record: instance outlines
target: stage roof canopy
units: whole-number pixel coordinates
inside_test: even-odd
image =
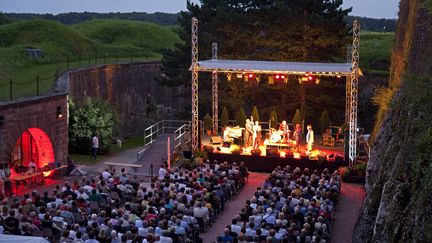
[[[263,61],[237,60],[230,60],[212,59],[208,60],[198,61],[197,66],[198,71],[210,72],[215,71],[219,72],[232,73],[247,72],[269,74],[280,74],[303,75],[308,73],[326,76],[333,76],[335,75],[348,76],[352,74],[352,63],[323,63],[301,62],[285,62]]]

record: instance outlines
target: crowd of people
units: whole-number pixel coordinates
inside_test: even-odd
[[[119,171],[106,169],[98,176],[92,177],[88,176],[80,177],[61,186],[57,184],[54,190],[41,193],[34,191],[30,194],[26,194],[22,200],[16,199],[5,199],[0,202],[0,233],[7,234],[30,236],[42,236],[54,242],[83,242],[87,243],[108,242],[162,242],[200,242],[199,232],[211,224],[218,215],[224,208],[226,202],[232,198],[245,183],[248,173],[244,164],[207,162],[194,169],[178,168],[171,171],[162,164],[157,177],[150,182],[144,182],[128,175],[124,168]]]
[[[245,203],[241,210],[240,214],[232,220],[232,224],[227,225],[222,236],[218,237],[218,242],[262,242],[315,243],[322,243],[329,242],[330,238],[330,228],[331,222],[334,217],[334,209],[337,203],[341,185],[338,170],[331,174],[328,169],[324,169],[320,174],[316,169],[312,172],[306,168],[302,172],[300,168],[291,169],[289,165],[284,168],[279,166],[273,171],[265,182],[262,187],[258,187],[252,198]]]

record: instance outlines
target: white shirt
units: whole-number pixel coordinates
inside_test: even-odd
[[[242,227],[238,225],[233,225],[235,224],[231,225],[231,231],[237,233],[235,234],[239,235]]]
[[[167,171],[163,168],[161,167],[159,170],[159,179],[164,179],[167,173]]]
[[[314,143],[314,133],[312,129],[309,130],[308,128],[308,134],[307,132],[306,139],[307,143]]]
[[[99,146],[99,140],[97,136],[94,136],[92,139],[92,144],[93,148],[98,148]],[[87,243],[87,241],[85,242]]]
[[[102,174],[102,176],[104,180],[108,180],[111,176],[111,174],[109,172],[105,171],[103,171]]]

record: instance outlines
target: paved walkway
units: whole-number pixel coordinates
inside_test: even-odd
[[[215,223],[213,223],[208,231],[199,236],[204,239],[204,243],[209,243],[216,242],[217,237],[223,234],[225,227],[230,224],[233,218],[240,213],[241,209],[245,202],[251,198],[256,191],[257,187],[262,185],[269,174],[265,173],[259,173],[251,172],[249,176],[249,180],[247,184],[242,188],[240,192],[234,200],[228,203],[225,209],[222,213],[217,219]]]
[[[357,184],[346,183],[342,183],[342,188],[339,202],[336,208],[336,220],[335,220],[331,230],[331,238],[332,242],[339,243],[339,242],[348,243],[352,242],[352,237],[353,231],[365,194],[363,187],[363,185]]]

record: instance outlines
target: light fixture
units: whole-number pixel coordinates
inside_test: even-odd
[[[62,118],[63,116],[62,111],[62,107],[61,106],[57,106],[57,109],[56,114],[58,118]]]

